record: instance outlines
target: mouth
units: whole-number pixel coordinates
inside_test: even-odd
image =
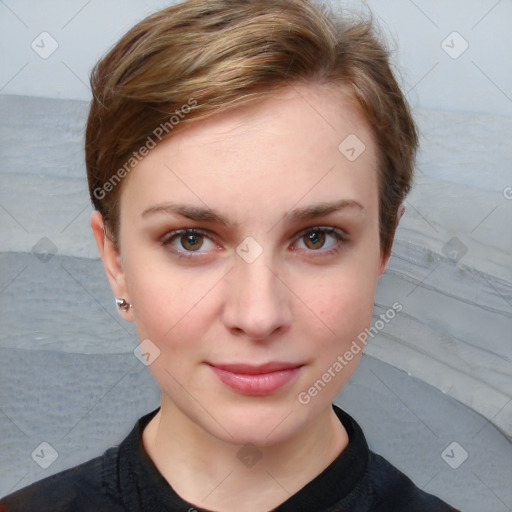
[[[284,387],[292,381],[298,374],[304,365],[300,363],[271,362],[259,365],[241,364],[216,364],[208,363],[213,372],[222,383],[231,389],[241,394],[257,396],[262,396],[271,394]]]

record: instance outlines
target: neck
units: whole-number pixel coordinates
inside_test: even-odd
[[[163,394],[161,409],[143,430],[143,446],[159,471],[180,497],[198,507],[225,512],[253,512],[273,509],[285,501],[318,475],[341,453],[348,443],[348,435],[330,405],[315,418],[314,422],[284,442],[265,447],[253,447],[240,451],[242,446],[230,444],[216,438],[191,421]]]

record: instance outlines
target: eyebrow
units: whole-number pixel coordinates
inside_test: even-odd
[[[216,223],[233,231],[235,225],[224,216],[212,209],[181,204],[168,203],[150,207],[143,211],[141,215],[143,217],[154,214],[161,213],[167,213],[176,214],[192,220]],[[364,207],[358,202],[350,199],[344,199],[334,202],[323,202],[305,207],[301,208],[296,208],[286,213],[283,218],[285,222],[290,223],[327,216],[332,213],[346,209],[358,209],[362,212],[366,211]]]

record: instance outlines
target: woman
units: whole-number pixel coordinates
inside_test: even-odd
[[[388,260],[403,201],[410,187],[418,136],[406,102],[390,70],[387,52],[373,33],[371,21],[346,21],[306,0],[189,0],[158,12],[132,28],[96,66],[91,79],[93,94],[86,134],[86,161],[91,198],[95,207],[90,223],[121,315],[136,324],[141,355],[162,390],[161,406],[140,419],[127,439],[98,458],[34,484],[2,500],[3,510],[114,511],[337,511],[447,511],[453,508],[421,490],[386,460],[370,451],[356,421],[331,403],[357,367],[372,316],[375,288]]]

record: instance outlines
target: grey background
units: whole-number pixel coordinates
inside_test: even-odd
[[[361,422],[373,448],[387,457],[423,487],[466,511],[512,510],[512,376],[512,146],[509,141],[512,125],[512,39],[509,27],[512,16],[512,1],[458,1],[367,1],[396,52],[395,64],[423,135],[415,188],[408,199],[389,266],[379,284],[374,319],[398,300],[405,308],[366,348],[362,364],[339,398],[341,404]],[[89,97],[88,74],[95,61],[135,22],[169,2],[109,1],[70,2],[0,1],[0,234],[1,244],[0,263],[0,495],[98,454],[124,437],[138,417],[158,405],[158,392],[148,372],[132,354],[136,341],[133,327],[118,318],[89,227],[90,206],[83,162],[83,130]],[[59,457],[44,470],[29,455],[44,440],[56,449]],[[441,454],[454,441],[469,455],[457,469],[450,468]],[[49,50],[54,39],[58,48],[44,59],[32,47]],[[340,2],[354,9],[365,8],[362,2]],[[464,454],[456,447],[454,459]]]

